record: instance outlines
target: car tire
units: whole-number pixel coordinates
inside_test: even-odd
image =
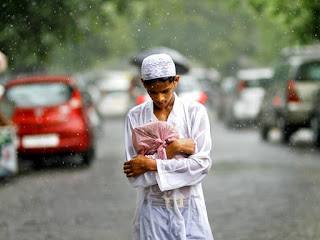
[[[95,152],[94,147],[90,147],[89,149],[81,154],[82,156],[82,164],[86,166],[90,166],[95,156]]]
[[[229,128],[233,128],[234,126],[234,121],[230,119],[226,120],[226,127]]]
[[[234,118],[232,114],[230,114],[230,115],[226,117],[225,122],[226,127],[230,129],[232,129],[236,127],[237,126],[237,122]]]
[[[286,144],[290,142],[290,139],[292,135],[296,130],[295,128],[287,124],[285,120],[283,119],[278,120],[280,121],[279,125],[281,136],[281,142]]]
[[[268,139],[270,127],[263,123],[261,123],[260,130],[260,136],[263,141],[268,141]]]
[[[313,143],[316,147],[320,147],[320,124],[319,120],[315,117],[314,116],[311,120],[311,127],[313,135]]]
[[[37,158],[34,158],[33,162],[33,166],[35,170],[39,170],[43,169],[46,165],[45,164],[45,159],[41,157]]]

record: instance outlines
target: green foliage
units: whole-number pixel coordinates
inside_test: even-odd
[[[279,25],[291,36],[292,42],[305,43],[309,43],[316,39],[320,41],[320,2],[317,0],[285,0],[281,1],[273,0],[252,0],[248,3],[257,11],[258,14],[262,14],[266,17],[272,19],[274,23]]]
[[[231,73],[239,67],[244,67],[252,63],[246,60],[245,56],[252,56],[262,54],[254,57],[260,57],[260,63],[253,62],[256,65],[266,63],[275,55],[275,51],[271,51],[267,59],[261,49],[265,46],[258,43],[264,31],[256,27],[257,22],[261,21],[252,17],[254,14],[247,9],[249,8],[242,5],[230,10],[230,4],[219,1],[212,2],[202,1],[176,1],[176,6],[170,6],[166,5],[162,1],[164,12],[159,13],[156,8],[150,16],[146,16],[131,23],[132,29],[137,29],[140,31],[134,32],[134,36],[141,49],[161,45],[174,48],[184,54],[193,61]],[[153,20],[156,15],[156,21]]]
[[[109,20],[109,12],[105,9],[105,5],[112,1],[104,0],[92,0],[80,1],[71,0],[67,1],[59,0],[43,1],[15,0],[11,0],[3,3],[0,7],[0,48],[9,58],[9,65],[12,68],[25,68],[42,65],[48,62],[52,55],[56,51],[64,52],[70,42],[74,45],[82,43],[88,36],[92,36],[101,31],[104,31]],[[125,11],[126,0],[119,1],[115,0],[117,11]]]
[[[134,52],[157,46],[165,46],[173,48],[181,52],[194,62],[213,67],[230,74],[240,67],[267,65],[271,62],[282,48],[291,45],[311,42],[315,39],[319,39],[320,14],[320,5],[318,0],[286,0],[282,1],[272,0],[214,1],[154,0],[87,0],[81,1],[71,0],[67,1],[59,0],[43,1],[19,0],[7,0],[0,7],[0,49],[8,56],[9,66],[12,70],[37,66],[48,66],[52,69],[83,70],[117,57],[129,56]]]

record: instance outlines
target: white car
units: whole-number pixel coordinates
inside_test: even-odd
[[[245,69],[237,71],[236,80],[236,86],[230,97],[231,97],[230,106],[227,106],[226,115],[226,125],[231,126],[241,123],[248,123],[252,124],[257,122],[260,112],[261,105],[265,94],[265,88],[269,81],[273,75],[273,70],[269,68],[254,68],[252,69]]]
[[[207,103],[207,97],[206,92],[202,91],[200,83],[194,76],[190,75],[181,75],[180,78],[179,83],[176,90],[178,96],[183,99],[186,100],[190,100],[197,101],[203,104]]]
[[[126,73],[122,72],[117,72],[115,73],[109,74],[106,78],[101,80],[99,86],[101,92],[101,96],[98,105],[97,103],[97,108],[101,116],[121,116],[125,114],[129,110],[130,106],[130,95],[129,97],[130,77]]]

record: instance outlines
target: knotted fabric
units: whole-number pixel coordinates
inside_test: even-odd
[[[166,159],[166,151],[165,149],[170,143],[179,138],[179,134],[175,128],[170,124],[164,121],[156,121],[158,122],[153,122],[145,124],[145,125],[134,128],[132,132],[132,142],[134,147],[138,154],[145,155],[152,155],[157,152],[157,158],[162,159]]]

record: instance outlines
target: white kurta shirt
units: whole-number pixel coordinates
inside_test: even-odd
[[[213,238],[210,226],[208,221],[206,208],[202,190],[201,182],[209,171],[211,166],[211,160],[210,155],[211,145],[210,126],[207,112],[204,106],[196,102],[184,102],[176,94],[172,111],[168,117],[167,122],[175,127],[179,133],[180,138],[192,138],[196,143],[195,153],[187,158],[171,159],[162,160],[157,158],[156,154],[148,157],[156,159],[157,167],[157,171],[150,171],[136,177],[129,177],[130,185],[137,188],[137,205],[132,229],[133,233],[133,239],[139,240],[146,239],[158,240],[169,239],[202,239],[209,240]],[[143,125],[152,121],[158,121],[153,112],[153,102],[150,100],[142,104],[134,107],[127,113],[125,127],[126,155],[127,162],[137,155],[132,143],[132,131],[135,127]],[[161,202],[170,203],[167,205],[161,204]]]

